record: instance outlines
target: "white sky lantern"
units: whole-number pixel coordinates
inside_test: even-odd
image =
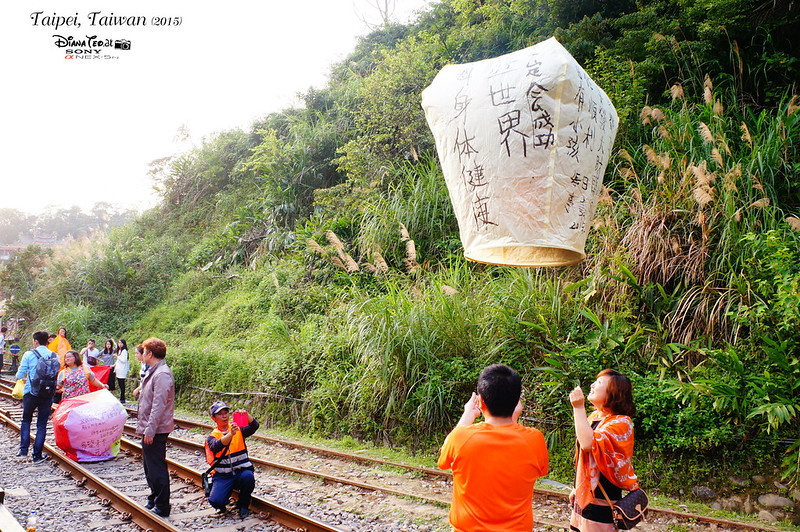
[[[584,246],[602,187],[602,181],[618,126],[618,116],[609,98],[559,42],[552,38],[534,46],[496,58],[467,64],[445,66],[422,95],[422,105],[433,134],[459,227],[466,258],[478,262],[515,266],[554,266],[574,264],[585,259]]]

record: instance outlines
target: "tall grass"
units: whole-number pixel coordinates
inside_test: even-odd
[[[366,256],[373,256],[376,252],[395,263],[401,263],[408,252],[400,227],[404,227],[415,243],[422,261],[437,261],[446,259],[448,254],[460,246],[457,240],[458,231],[457,224],[443,176],[437,163],[432,157],[424,157],[420,163],[405,163],[390,171],[392,183],[384,195],[380,196],[377,202],[366,206],[360,225],[356,243]]]
[[[634,146],[621,150],[617,171],[627,191],[619,213],[630,220],[621,242],[629,252],[634,272],[642,284],[654,283],[679,294],[679,300],[663,322],[672,340],[687,344],[700,337],[733,342],[737,340],[739,319],[758,296],[742,276],[751,253],[744,236],[776,230],[789,239],[798,240],[786,222],[787,212],[797,208],[798,170],[794,162],[800,130],[797,113],[789,113],[791,100],[787,97],[778,109],[743,113],[730,86],[720,92],[707,76],[702,82],[697,81],[691,94],[703,95],[701,101],[690,101],[683,90],[673,90],[673,104],[664,108],[643,108],[641,115],[642,123],[650,127],[650,133],[641,150]]]

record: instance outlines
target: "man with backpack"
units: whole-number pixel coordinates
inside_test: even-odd
[[[33,448],[33,463],[40,463],[49,458],[43,451],[46,435],[47,425],[56,388],[56,379],[61,365],[58,356],[47,348],[48,333],[44,331],[38,331],[33,334],[33,341],[34,349],[26,352],[23,356],[16,375],[16,379],[25,379],[23,402],[23,410],[20,434],[20,448],[18,456],[27,457],[30,440],[30,428],[34,411],[38,409],[37,430]]]

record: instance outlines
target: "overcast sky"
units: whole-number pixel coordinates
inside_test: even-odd
[[[296,93],[325,85],[330,65],[343,59],[369,30],[362,17],[375,18],[374,0],[238,0],[118,1],[57,0],[47,1],[3,2],[0,11],[0,41],[4,54],[0,106],[0,208],[15,208],[30,213],[46,207],[92,206],[100,200],[130,208],[146,208],[155,203],[147,163],[182,149],[173,141],[180,126],[186,126],[197,144],[204,135],[237,127],[247,128],[255,119],[296,104]],[[429,4],[426,0],[398,0],[394,18],[403,22],[416,10]],[[137,25],[120,24],[121,19]]]

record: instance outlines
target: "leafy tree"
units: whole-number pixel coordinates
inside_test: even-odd
[[[25,231],[26,226],[25,214],[16,209],[4,208],[0,210],[0,244],[12,244],[18,241],[20,235]]]
[[[40,277],[45,271],[52,256],[52,250],[42,248],[38,246],[30,246],[13,255],[8,263],[0,269],[0,296],[8,301],[7,305],[13,310],[15,316],[24,318],[31,323],[39,313],[34,302],[35,296],[40,285]]]

